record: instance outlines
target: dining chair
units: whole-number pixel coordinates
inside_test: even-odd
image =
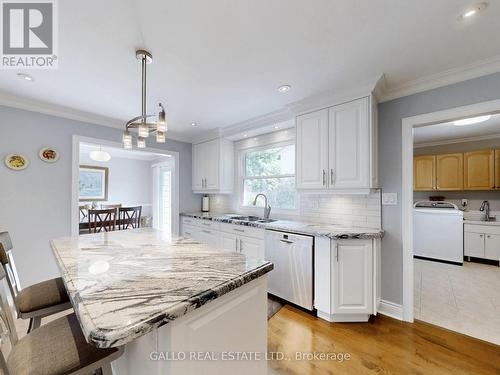
[[[92,374],[99,372],[103,375],[112,375],[111,362],[121,356],[123,352],[123,347],[117,348],[100,349],[87,343],[74,312],[48,323],[18,340],[14,319],[8,303],[8,294],[5,286],[6,273],[4,267],[0,265],[0,314],[2,339],[0,343],[0,367],[4,375],[32,375],[36,374],[55,375],[71,374],[76,375]],[[4,357],[4,348],[6,341],[7,337],[10,345],[10,352]]]
[[[116,227],[117,208],[113,208],[109,209],[88,210],[88,221],[89,227],[88,229],[89,233],[93,233],[106,232],[114,231]]]
[[[119,230],[134,229],[140,227],[141,211],[142,213],[142,206],[138,206],[134,207],[129,207],[119,208],[119,216],[118,220],[119,226]]]
[[[122,204],[101,204],[101,209],[111,209],[113,208],[118,209],[122,207]]]
[[[41,319],[59,312],[72,308],[69,297],[66,291],[62,278],[57,278],[48,280],[20,289],[15,282],[13,267],[11,267],[9,255],[13,248],[11,239],[8,232],[0,232],[0,262],[7,270],[7,281],[14,303],[18,317],[22,319],[29,319],[28,333],[40,327]]]

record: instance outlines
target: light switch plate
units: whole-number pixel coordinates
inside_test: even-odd
[[[398,204],[397,193],[382,193],[382,205],[396,205]]]

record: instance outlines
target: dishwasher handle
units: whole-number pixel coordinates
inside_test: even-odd
[[[292,244],[295,242],[293,241],[284,239],[280,239],[280,242],[288,244]]]

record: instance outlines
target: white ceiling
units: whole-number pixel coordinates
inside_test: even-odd
[[[189,138],[209,129],[228,126],[282,108],[286,104],[327,91],[363,84],[385,72],[389,87],[500,55],[500,3],[492,0],[487,10],[469,22],[458,22],[457,17],[464,8],[471,4],[470,0],[426,0],[412,1],[390,0],[272,0],[237,1],[233,0],[89,0],[85,1],[59,0],[59,69],[26,71],[35,77],[35,82],[27,82],[16,77],[17,71],[0,71],[0,86],[5,92],[25,98],[51,103],[124,121],[140,113],[140,66],[135,57],[135,48],[149,48],[155,59],[149,67],[148,89],[149,112],[155,111],[157,102],[165,103],[172,133]],[[275,89],[282,84],[291,84],[292,90],[284,95]],[[190,125],[193,121],[198,123],[197,128]]]
[[[166,160],[170,160],[170,158],[164,154],[156,154],[151,152],[141,151],[135,149],[131,150],[126,150],[122,148],[118,148],[107,146],[102,146],[95,144],[84,143],[80,143],[80,155],[84,155],[88,156],[92,151],[101,149],[100,150],[108,152],[112,158],[120,158],[140,160],[150,161],[162,159]]]
[[[500,113],[492,116],[489,120],[484,122],[465,126],[456,126],[451,122],[432,125],[423,127],[414,128],[414,144],[419,145],[435,142],[449,141],[467,138],[472,138],[484,136],[500,136]]]

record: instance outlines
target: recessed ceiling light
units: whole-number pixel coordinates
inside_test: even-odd
[[[278,91],[282,93],[284,93],[290,91],[291,87],[290,85],[283,85],[279,87],[278,86]]]
[[[491,118],[491,115],[484,115],[486,116],[481,116],[469,118],[462,119],[454,121],[453,124],[456,126],[463,126],[475,124],[487,121]]]
[[[247,134],[243,134],[243,138],[244,136],[245,138],[249,136]]]
[[[31,76],[27,74],[23,73],[17,73],[17,75],[18,77],[28,81],[34,81],[34,78]]]
[[[195,127],[193,126],[197,126],[197,123],[196,122],[192,122],[191,125],[191,126]]]
[[[488,6],[488,2],[482,2],[476,4],[471,7],[467,8],[462,12],[458,18],[460,19],[458,20],[467,19],[477,14],[482,11]]]
[[[276,126],[275,124],[274,129],[279,129],[280,128],[277,124]]]

